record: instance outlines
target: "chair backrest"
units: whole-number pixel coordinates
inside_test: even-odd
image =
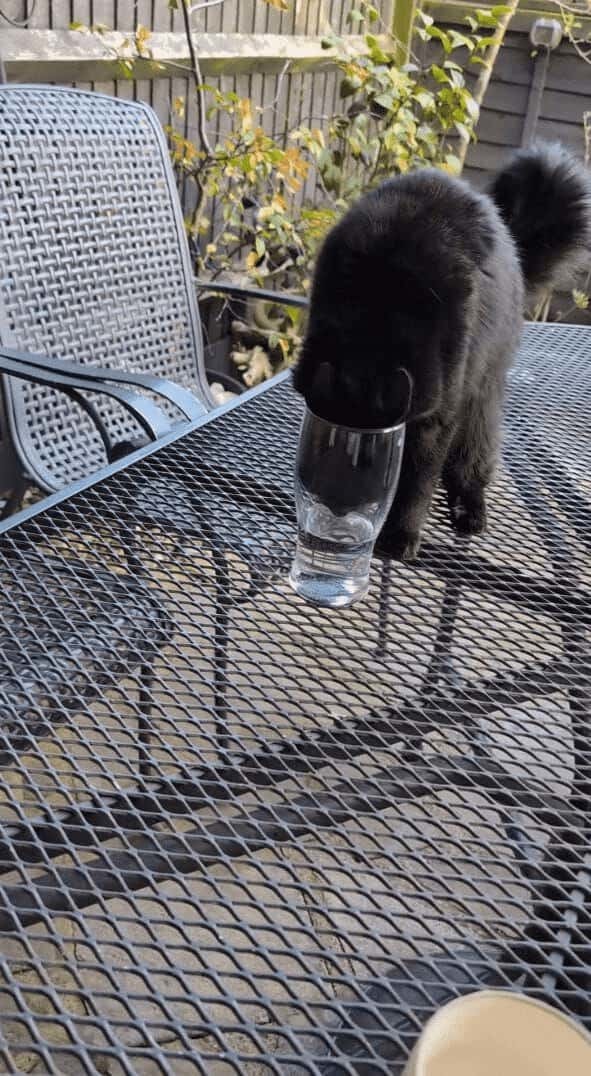
[[[163,132],[156,116],[148,106],[89,92],[50,87],[13,85],[0,87],[0,341],[6,345],[84,363],[158,374],[191,388],[207,410],[212,406],[204,369],[202,337],[183,219]],[[29,475],[43,487],[53,491],[105,464],[104,447],[87,417],[66,396],[5,377],[4,390],[7,416],[14,444]],[[132,440],[139,431],[115,403],[100,405],[101,415],[117,440]]]

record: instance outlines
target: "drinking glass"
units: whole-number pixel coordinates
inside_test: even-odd
[[[300,435],[296,464],[296,506],[298,526],[297,546],[289,577],[291,585],[298,594],[314,604],[336,608],[350,605],[364,596],[368,588],[371,560],[375,542],[394,499],[401,466],[405,432],[404,422],[382,429],[360,429],[336,425],[317,416],[306,408]]]

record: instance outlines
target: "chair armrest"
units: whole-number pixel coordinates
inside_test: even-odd
[[[31,369],[38,369],[51,375],[73,377],[78,384],[77,388],[84,388],[90,391],[101,391],[118,399],[125,406],[124,394],[126,390],[121,390],[122,395],[117,396],[106,384],[129,386],[150,391],[172,403],[190,422],[202,418],[209,408],[203,403],[187,389],[176,383],[155,375],[103,368],[90,364],[80,364],[66,360],[20,351],[0,345],[0,362],[13,360],[16,364],[23,363]],[[162,412],[148,399],[136,393],[129,393],[129,400],[141,410],[144,404],[150,404],[154,410],[151,414],[162,416]],[[91,382],[103,388],[90,389]],[[170,428],[170,421],[166,419],[166,433]],[[149,420],[150,408],[145,408],[146,415]]]
[[[31,362],[26,361],[27,355],[4,348],[0,348],[0,373],[60,390],[78,402],[94,421],[108,451],[110,447],[104,426],[94,408],[79,394],[84,393],[94,393],[107,395],[116,400],[131,413],[151,440],[156,440],[170,431],[171,424],[167,416],[148,398],[118,386],[93,377],[79,378],[61,370],[59,360],[36,361],[41,357],[31,356],[35,361]]]
[[[268,301],[281,305],[292,306],[300,308],[307,308],[309,301],[306,297],[292,294],[234,284],[229,282],[206,281],[195,278],[195,285],[198,290],[207,290],[213,293],[228,294],[234,294],[247,298],[253,298]]]

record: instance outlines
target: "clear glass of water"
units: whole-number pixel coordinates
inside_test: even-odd
[[[295,482],[298,529],[297,546],[289,577],[291,585],[298,594],[314,604],[336,608],[347,606],[363,597],[368,590],[371,561],[375,542],[394,499],[400,473],[405,433],[404,421],[387,429],[356,429],[333,424],[315,415],[307,409],[304,416],[297,453]]]

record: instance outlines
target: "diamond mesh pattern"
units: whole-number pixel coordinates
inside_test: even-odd
[[[6,531],[1,545],[11,583],[5,589],[6,630],[43,683],[57,635],[76,640],[102,633],[104,618],[134,619],[133,658],[119,644],[116,671],[90,692],[48,729],[33,726],[20,697],[33,683],[5,687],[2,784],[0,1055],[6,1071],[206,1074],[399,1074],[417,1033],[435,1007],[482,984],[509,986],[549,1000],[591,1026],[591,747],[589,743],[591,612],[589,445],[591,334],[585,329],[530,328],[510,384],[503,465],[490,496],[490,533],[472,543],[455,539],[437,502],[420,559],[412,567],[376,560],[369,599],[349,611],[332,613],[301,604],[285,581],[293,542],[292,467],[301,408],[285,380],[97,485]],[[245,534],[276,568],[275,580],[253,594],[250,563],[242,554]],[[184,531],[159,510],[166,491],[192,527]],[[79,605],[68,582],[82,567],[92,599]],[[130,578],[150,597],[151,615],[131,591]]]
[[[164,140],[156,116],[146,106],[91,93],[42,87],[1,87],[0,98],[0,335],[3,343],[77,361],[162,375],[189,387],[204,401],[209,399],[203,368],[202,344],[182,219]],[[55,489],[104,465],[104,448],[90,420],[64,394],[5,378],[14,435],[29,472],[46,488]],[[133,420],[116,404],[105,402],[100,409],[115,440],[128,440],[139,435]]]

